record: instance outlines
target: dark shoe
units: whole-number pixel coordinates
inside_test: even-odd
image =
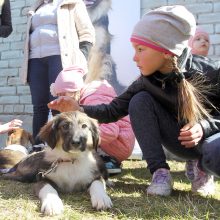
[[[33,145],[32,150],[33,152],[37,152],[41,151],[46,147],[45,144],[41,143],[42,144]]]
[[[108,173],[110,176],[118,174],[120,174],[122,170],[121,169],[121,164],[115,159],[109,156],[101,156],[101,157],[103,160],[105,164],[106,170],[107,168]]]

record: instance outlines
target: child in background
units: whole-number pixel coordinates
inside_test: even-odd
[[[214,192],[214,177],[213,175],[209,175],[202,171],[197,169],[198,160],[188,160],[186,163],[186,175],[188,179],[192,182],[192,190],[195,188],[199,188],[199,191],[203,194],[213,194]],[[195,34],[189,40],[188,44],[191,49],[191,53],[195,55],[203,56],[207,56],[209,51],[210,45],[210,41],[209,34],[204,30],[201,27],[197,26]]]
[[[14,129],[18,128],[18,127],[22,126],[22,122],[23,123],[21,120],[17,119],[13,119],[13,120],[9,122],[4,124],[0,124],[0,134],[2,134]]]
[[[220,98],[219,89],[214,90],[212,94],[207,93],[207,87],[206,83],[210,86],[220,84],[219,79],[219,70],[214,70],[211,72],[206,72],[205,76],[201,72],[191,71],[185,71],[184,60],[188,58],[186,55],[187,51],[189,38],[194,35],[196,27],[195,17],[184,6],[178,5],[164,6],[148,12],[143,17],[135,26],[131,37],[131,41],[135,51],[134,59],[141,72],[140,77],[130,85],[124,93],[113,99],[110,104],[90,105],[80,105],[72,99],[68,97],[61,97],[49,103],[47,107],[61,111],[71,111],[78,110],[84,112],[89,116],[97,119],[101,123],[109,123],[129,114],[132,127],[149,169],[152,175],[152,181],[147,190],[147,194],[156,195],[167,196],[171,194],[173,186],[173,182],[170,172],[170,167],[167,162],[163,147],[178,157],[188,160],[198,159],[197,169],[220,176],[220,112],[215,110],[220,107],[219,96]],[[195,192],[199,192],[199,188],[194,188]],[[210,112],[205,108],[210,107]],[[197,80],[205,77],[205,80]]]
[[[51,84],[51,93],[54,97],[61,96],[69,96],[73,98],[81,104],[86,105],[93,104],[108,103],[117,95],[113,88],[106,80],[100,81],[93,81],[87,84],[84,84],[83,77],[85,73],[81,68],[77,66],[72,66],[74,67],[67,68],[60,72],[56,79],[55,83]],[[98,152],[102,157],[106,165],[109,174],[116,174],[121,172],[120,165],[122,161],[126,159],[131,155],[134,145],[135,138],[131,127],[129,117],[127,116],[113,123],[105,124],[103,123],[99,125],[100,133],[101,140],[100,145]]]
[[[207,56],[209,51],[210,45],[210,41],[209,34],[204,30],[200,27],[197,27],[195,34],[195,35],[190,38],[188,43],[191,49],[191,53],[197,55],[203,56]]]

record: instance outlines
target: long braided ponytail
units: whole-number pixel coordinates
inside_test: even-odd
[[[204,79],[203,77],[195,76],[194,78],[188,79],[190,80],[186,79],[185,78],[183,74],[178,67],[177,62],[177,58],[175,55],[172,59],[173,67],[173,71],[176,75],[177,77],[178,93],[178,120],[186,123],[190,123],[194,124],[206,118],[211,118],[208,109],[205,108],[204,104],[205,102],[209,102],[205,96],[205,93],[208,93],[207,86],[204,85]]]

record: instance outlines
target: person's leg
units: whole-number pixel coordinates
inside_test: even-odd
[[[164,152],[162,145],[171,152],[176,155],[182,158],[189,159],[194,159],[199,157],[199,154],[196,149],[190,148],[186,148],[180,144],[178,138],[181,127],[173,115],[172,115],[164,108],[147,92],[140,92],[134,96],[130,102],[129,107],[129,112],[131,123],[133,129],[138,142],[143,153],[143,159],[145,159],[152,174],[159,168],[164,168],[169,169]]]
[[[182,146],[178,140],[179,132],[181,127],[178,123],[174,116],[172,115],[164,108],[147,92],[140,92],[134,96],[130,102],[129,107],[129,112],[131,123],[133,129],[138,142],[143,153],[143,159],[147,160],[148,167],[153,175],[152,182],[146,191],[150,194],[165,195],[170,195],[172,188],[172,180],[169,171],[169,167],[166,161],[166,157],[163,149],[162,144],[170,151],[176,155],[180,157],[189,158],[199,158],[199,153],[194,149],[187,149]]]
[[[61,57],[60,55],[55,55],[53,56],[47,57],[48,67],[48,84],[49,82],[48,89],[49,97],[49,101],[51,101],[55,99],[56,98],[52,96],[50,92],[50,85],[55,82],[56,79],[58,75],[62,70],[62,66]],[[58,113],[60,112],[53,110],[52,109],[52,114],[53,116],[57,114]]]
[[[32,126],[33,132],[33,136],[35,140],[35,144],[39,144],[40,142],[41,141],[35,139],[41,127],[46,123],[48,114],[48,109],[46,105],[48,102],[48,88],[47,90],[48,84],[47,66],[43,61],[43,59],[31,59],[29,60],[28,69],[28,82],[30,86],[33,108],[33,122]]]
[[[217,177],[220,177],[220,132],[218,133],[213,135],[203,141],[202,145],[198,147],[202,155],[201,159],[200,160],[200,165],[201,167],[204,171]]]
[[[39,59],[30,59],[29,61],[28,72],[28,80],[30,87],[32,99],[33,109],[33,136],[35,139],[35,144],[38,144],[42,142],[36,138],[42,126],[47,122],[48,118],[49,110],[47,106],[48,102],[54,99],[55,98],[51,96],[50,91],[50,86],[55,80],[57,76],[62,69],[62,66],[60,56],[49,56],[51,57],[47,57]]]

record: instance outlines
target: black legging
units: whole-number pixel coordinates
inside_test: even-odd
[[[136,94],[131,100],[129,104],[129,113],[132,126],[133,129],[138,142],[143,153],[143,158],[146,159],[149,168],[151,173],[155,171],[160,168],[165,168],[170,169],[166,161],[166,157],[162,145],[169,151],[175,155],[181,158],[188,159],[195,159],[201,156],[196,148],[186,148],[180,144],[178,138],[181,127],[174,116],[172,115],[163,107],[147,92],[143,91]]]

